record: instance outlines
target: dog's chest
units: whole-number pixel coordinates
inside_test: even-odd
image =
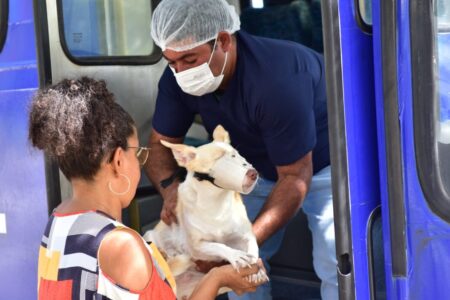
[[[219,236],[230,235],[237,231],[239,231],[242,226],[243,225],[241,221],[237,220],[236,216],[227,213],[211,215],[203,214],[192,214],[186,213],[183,217],[183,219],[186,230],[195,230],[200,232],[204,235],[213,236]]]
[[[245,209],[240,197],[236,198],[236,193],[231,191],[224,192],[208,193],[203,190],[197,190],[199,186],[192,185],[191,180],[187,180],[179,186],[179,209],[178,213],[181,220],[181,226],[191,240],[203,240],[227,244],[234,243],[245,235],[251,234],[251,224],[246,214]]]

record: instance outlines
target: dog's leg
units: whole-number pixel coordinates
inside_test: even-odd
[[[247,236],[247,241],[248,241],[247,245],[248,253],[257,258],[260,256],[259,255],[259,248],[257,244],[256,237],[252,234]],[[269,278],[263,268],[262,268],[255,274],[247,276],[247,280],[254,282],[258,282],[269,281]],[[256,260],[251,263],[256,263]]]
[[[158,245],[159,246],[161,246],[157,244],[161,244],[160,239],[160,237],[166,235],[166,232],[171,229],[168,228],[170,227],[163,222],[161,220],[153,229],[146,231],[143,237],[146,242],[152,242]]]
[[[172,224],[170,227],[161,221],[157,225],[154,229],[147,231],[143,236],[145,241],[154,243],[159,251],[163,252],[169,257],[175,257],[180,254],[186,253],[187,249],[186,251],[184,232],[180,228],[179,224]]]
[[[251,262],[254,263],[256,263],[257,258],[259,257],[259,247],[258,247],[256,239],[254,235],[248,235],[242,239],[247,241],[247,252],[253,256],[255,257],[255,261]]]
[[[181,254],[174,257],[169,258],[167,261],[168,264],[173,276],[177,276],[185,272],[192,266],[194,265],[193,261],[192,261],[190,256],[186,254]]]
[[[207,242],[203,241],[198,243],[192,253],[193,258],[198,259],[205,260],[213,260],[222,259],[227,260],[237,271],[241,268],[249,266],[252,262],[256,261],[256,257],[244,251],[233,249],[223,244],[214,242]]]
[[[147,230],[143,236],[143,238],[146,242],[150,243],[151,242],[155,242],[155,235],[154,230],[148,230],[148,232]]]

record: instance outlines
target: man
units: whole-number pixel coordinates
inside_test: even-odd
[[[312,50],[295,43],[252,36],[240,30],[240,22],[236,11],[223,0],[163,0],[155,10],[152,20],[152,36],[169,64],[160,80],[152,132],[149,143],[152,149],[146,171],[150,179],[159,190],[164,200],[161,219],[168,224],[177,221],[174,214],[178,184],[177,180],[166,188],[160,186],[161,181],[172,176],[176,169],[176,164],[169,150],[158,143],[162,139],[175,143],[182,142],[196,114],[200,114],[206,130],[210,133],[220,123],[230,134],[232,145],[260,172],[261,178],[256,189],[244,198],[249,217],[253,222],[253,229],[260,247],[260,256],[265,262],[275,253],[281,244],[285,226],[302,205],[308,219],[313,238],[314,267],[322,282],[321,294],[323,299],[338,299],[329,157],[324,66],[322,56]],[[256,293],[244,295],[241,299],[270,299],[270,286],[259,287]],[[229,294],[230,299],[237,299],[236,295]],[[203,268],[205,264],[198,263],[199,268]]]

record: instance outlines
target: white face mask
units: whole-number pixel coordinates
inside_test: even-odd
[[[221,72],[219,76],[214,76],[209,66],[209,64],[213,56],[217,40],[216,40],[209,61],[202,64],[196,67],[191,68],[181,72],[177,73],[174,68],[170,67],[175,77],[178,84],[183,91],[188,94],[196,96],[201,96],[214,91],[219,87],[223,79],[224,75],[223,73],[226,65],[228,52],[225,53],[225,59],[223,67]]]

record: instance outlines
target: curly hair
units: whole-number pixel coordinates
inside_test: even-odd
[[[135,124],[132,118],[120,105],[115,102],[113,93],[109,92],[104,81],[99,81],[86,77],[72,80],[65,79],[57,84],[38,91],[34,96],[31,106],[29,118],[29,138],[33,146],[46,152],[46,154],[55,159],[64,175],[69,179],[74,178],[82,178],[91,180],[98,171],[103,159],[112,154],[115,149],[121,146],[125,151],[128,147],[127,140],[134,132]]]

